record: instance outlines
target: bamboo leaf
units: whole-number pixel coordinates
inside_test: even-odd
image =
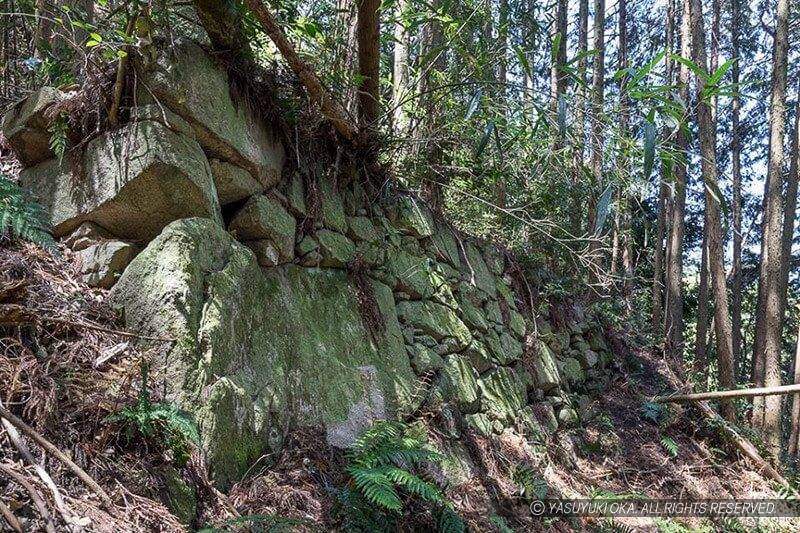
[[[594,231],[595,235],[599,235],[603,228],[609,212],[612,195],[612,189],[611,185],[608,185],[600,197],[597,204],[596,213],[595,226]]]
[[[656,129],[654,124],[647,120],[644,125],[644,179],[648,180],[652,172],[655,154],[656,136]]]
[[[491,137],[495,127],[494,121],[489,121],[486,126],[484,133],[480,141],[476,150],[476,157],[481,156],[487,145]]]
[[[469,120],[478,108],[479,104],[480,104],[483,92],[482,88],[478,88],[478,89],[470,100],[467,111],[465,116],[465,120]]]

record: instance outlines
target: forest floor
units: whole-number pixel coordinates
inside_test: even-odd
[[[136,401],[140,362],[146,355],[136,350],[135,338],[119,330],[116,316],[105,301],[105,291],[89,289],[79,281],[69,251],[55,257],[36,246],[0,243],[0,305],[18,305],[24,326],[5,329],[0,338],[0,401],[68,455],[104,488],[116,502],[112,509],[104,509],[97,495],[78,480],[72,471],[25,438],[33,458],[53,479],[50,487],[30,464],[6,428],[0,427],[0,462],[11,474],[0,472],[0,500],[32,530],[43,529],[42,511],[37,509],[34,494],[50,511],[50,518],[59,531],[88,525],[87,531],[181,531],[185,529],[160,501],[173,465],[167,453],[142,439],[131,439],[108,417]],[[667,362],[653,349],[635,349],[622,356],[605,392],[592,400],[580,426],[551,435],[538,469],[548,488],[548,497],[607,499],[617,497],[676,498],[775,498],[777,489],[722,443],[716,430],[690,408],[659,407],[649,402],[655,395],[682,388]],[[286,448],[274,464],[236,485],[226,497],[215,490],[208,481],[200,454],[194,453],[177,475],[190,483],[198,497],[196,527],[220,523],[245,515],[275,515],[304,521],[303,531],[335,528],[335,487],[343,485],[343,453],[319,444],[323,437],[310,430],[290,435]],[[728,520],[712,522],[706,519],[585,518],[535,518],[501,463],[513,463],[519,439],[496,443],[470,436],[471,454],[482,457],[477,478],[450,490],[458,510],[475,531],[502,530],[503,523],[519,531],[800,531],[797,519]],[[418,530],[431,519],[423,507],[410,504],[404,531]],[[28,482],[29,488],[9,478],[12,474]]]
[[[574,462],[560,460],[547,477],[548,484],[558,488],[563,497],[675,499],[697,500],[710,499],[779,499],[776,485],[752,469],[748,462],[723,443],[714,425],[691,406],[651,403],[653,397],[686,388],[672,370],[678,366],[666,360],[660,351],[652,349],[635,349],[628,356],[604,393],[593,401],[589,422],[568,434],[571,439],[560,438],[559,443],[569,442],[574,452],[559,457],[574,456]],[[796,518],[733,518],[723,519],[697,518],[629,518],[590,519],[584,522],[585,528],[601,531],[647,531],[674,532],[697,531],[799,531],[800,521]]]

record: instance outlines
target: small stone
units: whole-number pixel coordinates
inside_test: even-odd
[[[466,347],[472,339],[472,334],[451,308],[429,301],[408,301],[399,303],[397,307],[398,316],[403,322],[421,330],[424,334],[429,335],[438,341],[451,337],[457,341],[455,347],[460,350]]]
[[[289,208],[296,216],[303,217],[307,215],[307,210],[305,198],[305,187],[302,178],[299,174],[295,173],[289,179],[285,188],[285,194],[287,198]]]
[[[437,353],[421,344],[414,344],[412,348],[413,354],[411,360],[411,365],[417,375],[422,375],[431,370],[438,370],[444,366],[444,360]]]
[[[559,410],[557,419],[559,426],[566,428],[576,426],[579,420],[578,413],[573,409],[569,407],[563,407]]]
[[[63,243],[72,250],[76,252],[83,250],[94,244],[110,239],[113,237],[110,233],[98,225],[92,222],[83,222],[78,228],[63,239]]]
[[[536,341],[534,348],[537,351],[532,359],[537,387],[545,392],[558,387],[560,384],[560,375],[556,364],[554,356],[548,345],[541,341]]]
[[[221,206],[242,200],[249,197],[260,193],[264,191],[264,187],[246,170],[232,164],[214,159],[210,159],[209,163]]]
[[[250,241],[243,243],[253,251],[260,266],[265,267],[273,267],[281,264],[281,258],[280,254],[271,241],[267,240],[260,240],[256,241]]]
[[[78,252],[82,280],[90,286],[108,289],[115,284],[127,266],[139,252],[139,248],[130,243],[121,241],[106,241],[88,247]]]
[[[479,397],[478,383],[474,375],[474,370],[465,358],[459,355],[451,355],[446,358],[441,374],[442,378],[442,390],[446,399],[455,401],[462,412],[470,413],[478,411]]]
[[[347,222],[342,200],[334,183],[331,179],[322,179],[318,181],[318,191],[320,203],[320,211],[321,217],[324,227],[343,234],[347,232]]]
[[[305,235],[296,246],[296,255],[301,258],[310,253],[319,250],[319,243],[309,235]]]
[[[434,221],[433,216],[428,207],[418,200],[409,196],[403,196],[398,202],[396,217],[393,224],[404,233],[419,238],[424,237],[428,237],[434,234]]]
[[[348,236],[355,241],[375,242],[377,240],[378,236],[373,223],[369,218],[361,216],[348,218]]]
[[[466,425],[477,432],[481,436],[487,437],[491,436],[493,432],[492,427],[492,422],[484,413],[478,413],[474,414],[469,414],[464,416]]]
[[[561,374],[568,383],[575,384],[585,381],[585,376],[582,367],[579,361],[573,358],[566,358],[560,365]]]
[[[240,240],[270,240],[279,252],[282,263],[292,260],[294,252],[296,221],[276,199],[269,196],[260,195],[252,197],[234,217],[229,226],[229,230]]]
[[[481,391],[481,401],[484,411],[492,417],[496,419],[508,422],[513,422],[517,412],[523,408],[527,402],[527,391],[526,386],[514,370],[506,367],[499,367],[488,372],[478,379],[478,385]]]
[[[493,366],[486,348],[484,344],[477,340],[473,340],[467,348],[463,352],[477,372],[482,373],[488,370]]]

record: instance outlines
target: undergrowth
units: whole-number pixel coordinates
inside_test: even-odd
[[[346,487],[333,490],[338,505],[336,510],[345,531],[392,531],[404,508],[404,501],[410,498],[430,505],[440,533],[464,532],[464,524],[438,487],[413,472],[426,464],[441,462],[442,456],[425,448],[423,437],[414,433],[408,425],[398,422],[387,421],[378,423],[360,437],[348,455],[348,465],[346,469],[350,481]]]
[[[122,424],[127,443],[139,437],[148,443],[154,444],[171,453],[173,461],[179,465],[184,465],[190,458],[190,444],[199,445],[199,434],[193,419],[190,414],[170,404],[161,402],[152,402],[148,382],[148,365],[141,365],[141,379],[142,383],[137,402],[133,405],[127,406],[108,418],[108,422],[117,422]]]
[[[0,174],[0,236],[6,235],[39,244],[49,248],[54,246],[54,240],[48,231],[49,227],[46,214],[42,206],[32,200],[21,187],[4,176]]]

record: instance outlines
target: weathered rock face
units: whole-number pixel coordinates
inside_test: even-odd
[[[266,449],[277,448],[280,430],[296,416],[301,424],[325,423],[333,442],[345,444],[375,419],[391,414],[408,402],[414,377],[404,346],[391,292],[376,281],[372,286],[383,320],[382,334],[372,337],[359,316],[356,289],[343,271],[290,267],[261,271],[252,253],[210,220],[186,219],[171,224],[134,260],[112,292],[114,301],[122,308],[127,326],[136,331],[177,339],[162,357],[159,377],[166,380],[169,398],[196,414],[215,479],[222,487],[237,479]]]
[[[83,154],[80,176],[45,152],[46,161],[30,153],[21,179],[44,203],[58,236],[79,256],[86,282],[108,289],[128,328],[149,337],[174,339],[158,345],[152,375],[171,401],[195,415],[214,482],[223,489],[239,479],[263,454],[279,449],[286,428],[298,425],[324,425],[329,444],[346,448],[376,419],[406,416],[427,408],[448,419],[443,448],[453,464],[436,474],[462,480],[474,468],[458,438],[465,427],[486,435],[518,431],[539,446],[558,425],[573,425],[580,415],[567,394],[589,390],[589,380],[612,359],[600,324],[578,308],[565,320],[550,320],[546,305],[524,314],[506,276],[506,258],[498,249],[456,231],[414,197],[401,196],[386,205],[372,203],[355,183],[342,191],[329,175],[282,177],[283,147],[246,104],[231,97],[226,71],[197,45],[184,41],[141,75],[160,102],[144,94],[129,123],[90,142]],[[20,123],[12,146],[21,153],[41,142],[41,112],[59,95],[40,95],[15,110],[3,125]]]
[[[195,136],[203,149],[217,158],[245,169],[266,189],[279,182],[284,157],[283,147],[273,132],[256,117],[247,101],[231,99],[230,81],[224,69],[198,45],[188,40],[180,40],[166,52],[160,55],[156,65],[144,70],[140,101],[147,102],[155,98],[189,123]]]
[[[50,87],[44,87],[27,98],[17,103],[3,118],[0,128],[3,134],[23,165],[32,166],[54,156],[50,147],[50,134],[48,130],[48,121],[44,114],[47,109],[61,99],[62,95],[57,89]]]
[[[134,122],[115,132],[105,134],[90,142],[83,156],[83,174],[76,175],[66,158],[60,163],[54,158],[22,171],[20,175],[21,184],[30,189],[47,210],[56,236],[63,236],[85,221],[94,222],[120,238],[147,241],[156,236],[166,224],[176,219],[194,216],[207,217],[221,224],[220,208],[207,159],[197,142],[153,121]]]

